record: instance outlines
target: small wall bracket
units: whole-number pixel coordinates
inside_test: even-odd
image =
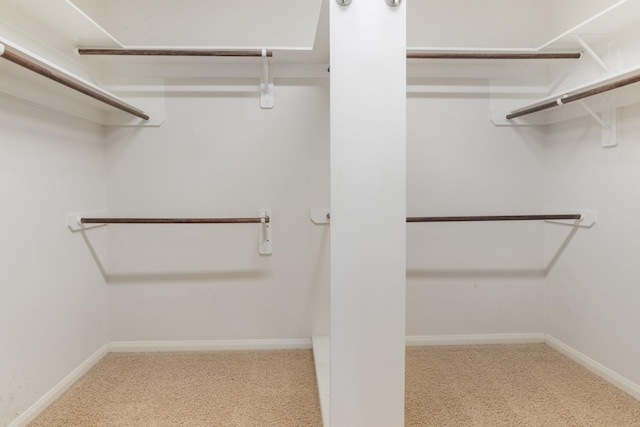
[[[310,210],[310,217],[311,221],[315,224],[330,224],[330,208],[315,208]]]
[[[577,212],[581,214],[581,219],[577,220],[545,220],[545,222],[584,228],[590,228],[597,222],[598,218],[597,212],[593,210],[584,210],[553,208],[548,208],[543,211],[550,213],[575,213]]]
[[[261,219],[261,223],[259,224],[258,245],[258,251],[260,255],[272,255],[272,224],[271,211],[268,209],[263,209],[259,211],[259,216]],[[269,218],[269,222],[266,222],[266,218]]]
[[[69,229],[73,232],[80,231],[92,228],[105,226],[108,224],[84,224],[80,222],[80,218],[101,218],[108,217],[108,211],[105,210],[101,211],[83,212],[75,213],[71,213],[66,216],[66,224]]]
[[[574,36],[583,49],[585,53],[589,55],[602,69],[605,73],[609,73],[609,68],[606,64],[600,57],[585,41],[580,35],[574,34]]]
[[[262,73],[260,81],[260,104],[261,108],[265,109],[269,109],[273,108],[274,104],[274,85],[269,75],[269,66],[267,54],[267,49],[262,49]]]
[[[609,94],[603,96],[603,104],[601,116],[600,116],[583,101],[579,100],[580,105],[590,114],[599,125],[602,130],[601,143],[603,147],[612,147],[617,145],[617,110],[612,105],[611,98]]]

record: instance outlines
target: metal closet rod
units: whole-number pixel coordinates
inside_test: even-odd
[[[133,56],[190,56],[194,57],[201,56],[240,57],[262,57],[262,50],[222,50],[200,49],[146,49],[141,48],[125,49],[99,48],[78,48],[79,55],[110,55]],[[273,57],[273,51],[266,51],[266,57]]]
[[[260,223],[264,220],[265,224],[270,222],[270,217],[241,218],[80,218],[80,223],[85,224],[215,224]]]
[[[567,94],[554,100],[530,107],[518,110],[506,115],[506,119],[508,120],[555,107],[606,92],[629,85],[640,82],[640,74],[626,78],[590,89],[572,94]]]
[[[488,216],[451,216],[429,217],[407,217],[406,221],[409,223],[416,222],[465,222],[488,221],[516,221],[539,220],[578,220],[582,219],[582,214],[550,214],[548,215],[510,215]]]
[[[407,51],[407,59],[580,59],[582,56],[582,52],[456,52],[420,51]]]
[[[121,110],[145,120],[149,120],[149,116],[144,112],[117,99],[109,96],[94,89],[87,85],[73,79],[61,72],[45,67],[23,55],[14,51],[4,44],[0,43],[0,57],[32,71],[45,77],[113,107]]]

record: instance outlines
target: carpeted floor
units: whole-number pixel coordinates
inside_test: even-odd
[[[29,426],[63,427],[144,426],[162,427],[167,426],[281,427],[322,426],[312,353],[310,349],[279,351],[237,351],[158,353],[109,353],[55,402],[38,416]]]
[[[39,416],[30,426],[64,427],[83,426],[166,426],[283,427],[322,426],[312,354],[309,350],[247,351],[180,353],[110,353]],[[589,372],[544,344],[443,347],[411,347],[407,349],[406,404],[405,427],[523,426],[566,427],[640,427],[640,403]]]
[[[640,427],[640,402],[601,379],[545,344],[527,344],[522,345],[449,346],[445,347],[411,347],[407,349],[406,403],[405,426],[458,427],[462,426],[575,427]]]

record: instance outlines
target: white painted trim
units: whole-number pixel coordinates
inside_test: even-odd
[[[430,346],[453,345],[472,345],[495,344],[513,344],[536,343],[541,343],[545,342],[545,333],[515,333],[511,334],[490,334],[468,335],[444,335],[422,336],[406,336],[406,346]]]
[[[265,340],[178,340],[156,341],[120,341],[112,342],[108,345],[111,352],[162,352],[185,351],[205,351],[228,350],[268,350],[291,349],[312,349],[311,339],[275,339],[271,340],[267,339]]]
[[[17,418],[7,427],[21,427],[25,426],[35,419],[38,415],[62,394],[108,353],[108,345],[105,344],[81,364],[49,391]]]
[[[601,377],[613,385],[629,394],[640,401],[640,385],[636,384],[625,378],[619,374],[571,347],[559,340],[547,334],[546,337],[546,343],[550,346],[595,374]]]
[[[323,423],[323,427],[330,427],[330,336],[313,336],[312,339],[314,360],[321,411]]]

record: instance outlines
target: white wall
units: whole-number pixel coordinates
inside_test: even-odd
[[[329,167],[328,87],[326,81],[308,84],[276,79],[275,107],[270,110],[260,110],[257,92],[221,94],[170,94],[166,100],[168,120],[161,128],[124,128],[108,130],[108,205],[112,216],[247,217],[257,216],[259,207],[272,208],[273,256],[259,256],[257,250],[258,225],[217,225],[155,226],[133,225],[109,226],[109,298],[110,340],[115,341],[256,339],[309,338],[312,334],[328,334],[328,227],[315,226],[309,219],[309,208],[328,207]]]
[[[543,304],[542,285],[544,277],[543,246],[543,225],[538,222],[501,222],[497,223],[407,223],[407,335],[440,335],[543,332]],[[544,131],[536,128],[498,128],[489,123],[489,100],[487,94],[410,93],[408,99],[408,165],[407,216],[447,216],[529,214],[542,212],[544,204]],[[487,86],[489,81],[478,80],[473,84],[478,87]]]
[[[0,96],[0,198],[2,202],[0,215],[0,325],[0,425],[6,425],[28,408],[89,357],[107,343],[107,293],[103,278],[82,235],[70,232],[65,223],[66,213],[100,209],[104,207],[106,170],[101,128]],[[104,244],[104,231],[94,229],[88,237],[97,250]]]
[[[576,232],[546,281],[546,328],[547,333],[609,368],[636,384],[640,384],[640,312],[637,307],[640,297],[638,253],[640,254],[640,227],[637,223],[640,201],[638,193],[640,150],[640,106],[634,105],[619,110],[618,147],[603,149],[600,144],[600,129],[590,117],[561,123],[550,127],[547,148],[547,196],[549,205],[586,208],[598,211],[598,221],[591,230],[580,229]],[[568,232],[565,226],[547,225],[548,242],[564,239]]]

